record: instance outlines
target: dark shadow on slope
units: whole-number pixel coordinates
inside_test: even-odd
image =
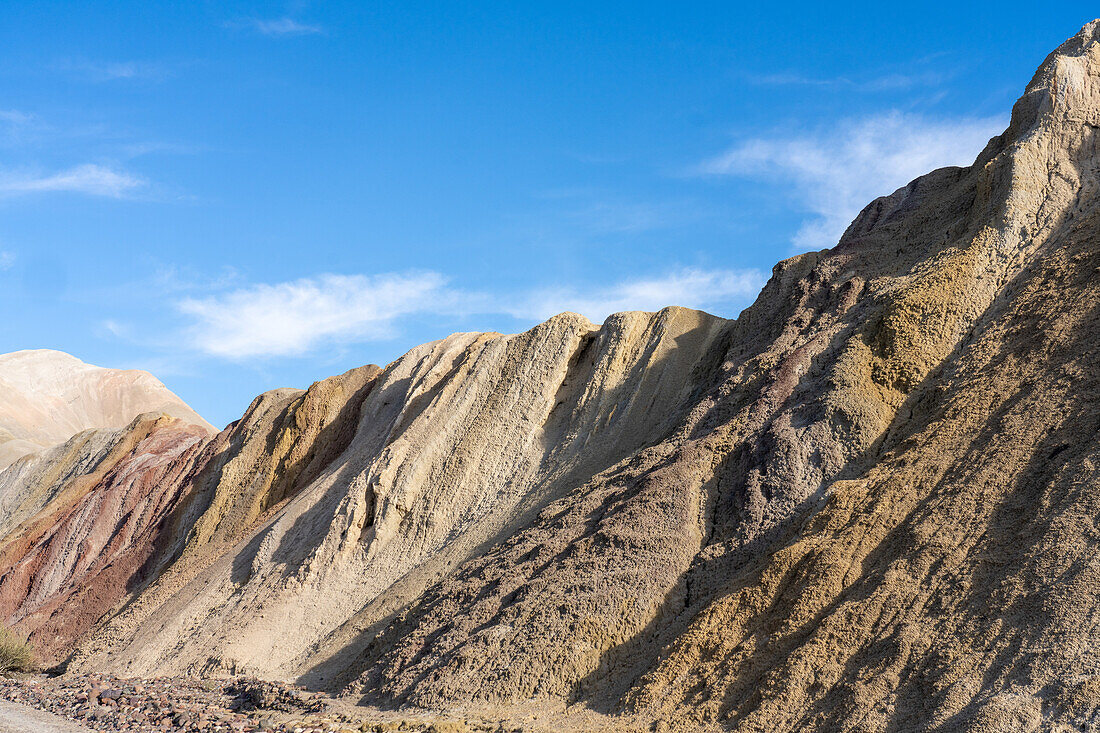
[[[1018,487],[1010,499],[998,507],[987,531],[995,548],[990,556],[995,559],[985,566],[992,575],[983,581],[988,589],[1004,566],[1002,558],[1015,556],[1024,557],[1033,555],[1033,546],[1025,543],[1019,546],[1012,544],[1018,540],[1015,534],[1023,516],[1033,514],[1037,497],[1033,494],[1035,485],[1041,485],[1072,454],[1066,446],[1070,435],[1056,433],[1038,445],[1028,466],[1020,475],[1016,482]],[[918,389],[912,396],[909,407],[915,407],[916,402],[924,402],[917,411],[918,418],[903,425],[895,423],[889,432],[891,448],[896,448],[925,427],[938,415],[935,388],[936,371],[932,373],[923,389]],[[819,620],[836,608],[839,603],[866,598],[883,583],[883,569],[869,577],[865,577],[849,588],[813,622],[805,625],[803,635],[780,649],[769,648],[763,653],[774,660],[782,660],[802,643],[816,627]],[[877,567],[900,547],[904,548],[913,541],[906,520],[864,561],[864,567]],[[849,686],[839,685],[805,714],[808,722],[813,715],[820,716],[843,709],[841,703]],[[881,658],[893,642],[888,638],[875,643],[875,648],[851,661],[848,679],[854,682],[859,671],[868,668],[869,662]],[[972,441],[972,451],[976,453],[985,448],[997,431],[1001,415],[1005,414],[1026,395],[1015,395],[990,421],[987,430]],[[1043,342],[1032,334],[1016,338],[1016,343],[995,359],[990,368],[996,370],[1007,357],[1028,359],[1027,349]],[[1069,354],[1096,354],[1095,328],[1084,327],[1078,337],[1064,350]],[[918,710],[929,704],[926,691],[914,680],[909,688],[903,684],[901,695],[907,696]],[[1096,409],[1092,403],[1080,409],[1079,414],[1062,425],[1096,424]],[[742,577],[743,581],[736,586],[712,595],[715,599],[753,584],[755,576],[764,561],[757,563],[757,569]],[[728,711],[752,709],[755,705],[752,699],[738,698],[727,700],[725,707]],[[938,492],[954,476],[947,478],[930,491],[927,498],[910,516],[916,516]],[[1006,288],[1006,292],[1017,292],[1025,278],[1035,277],[1034,273],[1023,273]],[[1028,598],[1021,602],[1035,614],[1040,613],[1041,598]],[[1036,346],[1033,358],[1037,361],[1049,361],[1051,356]],[[990,605],[989,599],[979,596],[967,602],[974,606]],[[690,619],[713,600],[709,597],[686,616]],[[1037,542],[1045,535],[1041,528],[1027,534]],[[1095,311],[1084,322],[1095,324],[1100,315]],[[1074,500],[1068,496],[1059,506],[1071,506]],[[1095,384],[1096,367],[1092,366],[1092,379],[1085,384]],[[756,667],[765,669],[770,666],[763,659]],[[880,444],[872,450],[872,455],[883,450]],[[729,723],[734,726],[741,715],[736,715]],[[965,711],[964,717],[975,712],[975,707]],[[899,416],[910,414],[907,409],[899,410]],[[982,320],[987,323],[994,314],[987,314]],[[793,533],[787,542],[797,540],[797,533]],[[1014,671],[1017,678],[1022,679],[1027,675]],[[796,569],[791,571],[791,577],[798,577]],[[799,526],[803,518],[799,517],[794,526]],[[983,687],[990,685],[993,680],[986,680]],[[1005,647],[1011,656],[1011,645]],[[764,619],[772,613],[760,614]],[[1051,460],[1056,457],[1060,459],[1056,464]],[[1017,609],[1017,613],[1024,615],[1025,611]],[[836,727],[841,727],[841,721],[836,721]],[[1038,524],[1038,520],[1024,520]],[[1086,263],[1089,268],[1095,269],[1092,264]],[[1064,429],[1081,430],[1073,427]],[[979,699],[973,705],[981,704]]]
[[[1003,307],[1003,297],[997,296],[957,342],[949,354],[914,387],[897,411],[891,425],[862,453],[850,457],[839,471],[826,477],[819,490],[794,507],[787,519],[746,544],[737,541],[714,556],[701,555],[685,577],[688,602],[680,609],[666,603],[667,614],[654,620],[643,633],[605,654],[596,671],[581,683],[579,698],[603,713],[618,712],[622,696],[655,664],[662,649],[686,630],[693,619],[714,601],[748,586],[775,550],[797,539],[797,531],[818,508],[827,486],[836,481],[857,478],[889,452],[928,426],[939,398],[937,387],[946,366],[957,360],[976,335],[990,324]],[[715,511],[735,518],[744,512],[745,478],[750,471],[767,466],[776,448],[767,438],[772,420],[788,412],[806,423],[822,418],[817,401],[805,392],[805,383],[794,385],[784,403],[773,411],[770,420],[756,433],[728,454],[717,472]],[[821,373],[833,364],[839,349],[882,310],[883,304],[872,301],[859,303],[848,315],[850,326],[837,334],[832,343],[821,351],[803,377]],[[947,244],[945,236],[942,245],[924,248],[924,256],[911,259],[907,264],[910,271],[921,261],[934,259]],[[635,666],[632,674],[606,675],[607,668],[621,670],[628,659],[650,660]],[[954,217],[965,219],[963,210],[973,204],[973,196],[964,194],[955,204]],[[1020,273],[998,293],[1015,292],[1028,273]],[[951,222],[952,235],[970,238],[973,228]],[[920,242],[898,242],[897,255],[911,254]],[[712,543],[723,544],[723,528],[716,522],[712,532]],[[949,181],[958,181],[962,177],[950,170],[942,172]],[[749,403],[750,396],[731,402],[736,408]],[[828,307],[819,301],[814,310],[824,316]],[[753,438],[764,438],[756,450],[747,443]],[[844,242],[836,251],[857,245],[855,240]],[[759,381],[751,382],[755,396],[760,394]],[[721,409],[722,419],[729,419],[731,409]],[[731,587],[729,578],[743,578]],[[888,236],[879,247],[891,244]],[[813,281],[812,271],[806,278]]]
[[[1029,683],[1033,659],[1021,658],[1020,650],[1027,640],[1037,640],[1050,622],[1048,603],[1060,590],[1033,582],[1040,574],[1026,569],[1040,555],[1039,546],[1058,536],[1057,522],[1070,507],[1094,516],[1100,509],[1096,494],[1087,499],[1066,471],[1097,452],[1089,443],[1069,443],[1085,424],[1100,429],[1100,413],[1094,400],[1044,429],[1046,437],[1035,446],[1025,468],[1011,479],[1012,487],[998,495],[988,516],[950,513],[950,498],[975,480],[972,473],[1002,433],[1006,418],[1031,411],[1028,406],[1043,400],[1043,395],[1027,385],[1022,391],[1009,396],[985,422],[982,431],[971,441],[965,458],[949,471],[863,561],[863,575],[803,627],[793,643],[773,652],[773,658],[782,659],[799,647],[827,616],[846,606],[866,601],[888,584],[887,576],[893,565],[920,550],[926,543],[917,527],[938,516],[937,525],[981,523],[967,530],[980,539],[968,556],[981,558],[977,568],[963,582],[939,559],[928,570],[927,578],[938,577],[948,582],[943,594],[929,599],[935,605],[952,608],[951,617],[959,619],[957,628],[938,628],[939,637],[970,640],[977,655],[993,654],[993,660],[970,704],[937,729],[948,730],[965,729],[992,694],[1015,683]],[[848,660],[841,680],[805,710],[803,722],[827,730],[840,730],[864,714],[852,700],[852,690],[859,686],[862,673],[906,656],[907,645],[894,634],[868,643]],[[931,715],[945,703],[949,692],[934,684],[945,662],[934,645],[919,658],[906,660],[906,671],[899,683],[889,731],[925,730]],[[998,598],[1001,587],[1014,581],[1034,583],[1032,589],[1014,601]],[[1100,392],[1096,378],[1100,371],[1095,364],[1088,384],[1093,394]],[[754,707],[752,699],[732,701],[731,710]],[[990,364],[991,371],[1000,368],[1003,357]],[[1014,356],[1027,358],[1026,352],[1016,351]],[[983,495],[996,488],[982,486]]]
[[[608,684],[605,672],[618,667],[617,660],[644,657],[650,665],[660,645],[652,641],[660,626],[661,639],[685,625],[696,612],[729,587],[729,577],[793,524],[789,521],[738,552],[702,562],[684,579],[684,586],[672,589],[657,620],[632,639],[606,653],[598,666],[599,672],[580,683],[577,697],[597,707],[614,708],[619,694],[605,695],[609,684],[621,689],[632,684],[643,667]],[[783,278],[796,280],[795,287],[813,287],[816,267],[827,257],[837,258],[829,264],[841,269],[868,233],[857,231],[832,253],[801,256],[776,267],[776,276],[756,305],[744,312],[731,331],[727,363],[711,373],[721,376],[730,375],[779,338],[796,307],[784,292]],[[879,227],[868,246],[880,249],[881,257],[865,256],[860,274],[868,279],[911,269],[916,262],[926,261],[948,246],[949,239],[968,237],[968,218],[974,199],[973,186],[960,186],[955,199],[926,216],[946,219],[943,236],[911,237],[903,241],[893,239],[881,228],[898,227],[887,212],[871,223]],[[699,422],[694,438],[708,433],[759,397],[763,379],[752,376],[737,394],[714,393],[708,416]],[[412,610],[386,630],[390,646],[432,613],[430,606],[444,604],[447,590],[436,586],[413,606]],[[923,195],[921,180],[931,187],[954,186],[968,176],[967,170],[955,169],[933,173],[910,186],[908,208],[902,207],[909,216]],[[882,443],[881,436],[865,453],[848,462],[848,467],[828,480],[857,473],[856,463],[863,459],[869,462],[878,457]],[[377,645],[357,660],[357,666],[377,666],[385,650]],[[846,291],[826,292],[820,289],[814,296],[827,304],[850,297]],[[446,655],[453,653],[434,648],[430,639],[417,658],[428,653]],[[736,496],[735,486],[711,486],[712,492]],[[736,484],[729,474],[737,469],[729,465],[721,467],[722,480]],[[821,360],[832,360],[834,353],[827,348],[813,368],[822,369]],[[619,494],[631,494],[637,491],[633,482],[619,488]],[[378,689],[369,698],[371,702],[384,701],[385,693]],[[484,567],[486,557],[468,562],[467,567]],[[902,423],[907,410],[899,411],[896,424]],[[905,406],[910,409],[918,398],[912,396]],[[390,704],[399,705],[405,698],[389,699]],[[579,497],[586,487],[581,487],[572,494]],[[861,313],[874,306],[862,303]],[[816,286],[829,276],[822,272]],[[742,455],[741,459],[755,461],[756,457]],[[792,398],[788,393],[784,402],[789,405]],[[796,299],[808,294],[791,293]],[[507,548],[493,551],[501,555]]]
[[[280,466],[272,468],[281,478],[272,484],[271,490],[274,501],[257,522],[273,515],[339,460],[354,439],[359,424],[362,405],[373,392],[378,383],[380,371],[368,377],[364,384],[348,397],[334,419],[324,426],[311,441],[310,449],[294,462],[286,463],[284,458]],[[246,583],[251,574],[253,560],[264,535],[261,531],[249,544],[245,552],[238,553],[233,562],[233,581],[239,585]],[[269,449],[264,455],[270,456],[281,434],[291,429],[297,412],[312,395],[307,391],[289,406],[268,437]],[[280,543],[271,556],[274,563],[292,563],[298,558],[289,552],[284,543]],[[325,507],[325,502],[320,502],[298,518],[297,522],[314,522]]]
[[[477,577],[492,559],[512,546],[510,539],[537,520],[544,509],[570,492],[576,495],[585,491],[576,484],[598,474],[638,450],[662,441],[676,425],[674,417],[681,415],[698,400],[694,392],[669,416],[661,415],[662,422],[655,437],[623,447],[608,458],[580,454],[579,460],[542,486],[533,487],[514,510],[512,518],[498,531],[462,553],[450,566],[457,568],[465,561],[470,560],[450,577],[456,584]],[[399,641],[402,635],[393,630],[397,628],[410,629],[430,618],[436,604],[446,600],[436,581],[420,592],[412,607],[392,610],[383,619],[374,621],[350,643],[323,662],[306,672],[297,682],[333,689],[353,682],[364,669],[372,665],[368,660],[383,654],[385,645]],[[565,436],[577,428],[570,420],[589,381],[598,356],[592,348],[598,337],[581,339],[572,357],[545,427],[545,451],[550,454]],[[647,378],[647,373],[661,374],[666,357],[653,355],[661,342],[654,338],[622,382],[628,386]],[[499,622],[508,609],[525,598],[525,593],[513,576],[495,614],[474,629],[463,630],[463,636],[470,637]],[[697,359],[694,369],[713,372],[724,351],[717,349],[726,340],[719,331],[707,352]],[[418,653],[404,664],[405,669],[416,666],[450,628],[444,625],[431,632]],[[676,344],[701,338],[706,328],[728,329],[729,322],[716,322],[700,326],[676,337]],[[489,601],[499,595],[495,584],[487,584],[473,597],[463,597],[462,604],[473,605]],[[534,578],[551,569],[558,561],[548,557],[537,567],[512,569],[528,578]],[[597,534],[599,521],[606,511],[597,508],[590,515],[587,529],[579,541]],[[374,637],[403,611],[404,616],[396,620],[380,647]],[[389,596],[419,572],[417,567],[383,595]],[[386,706],[400,705],[401,701],[380,699],[373,702]],[[442,660],[451,659],[455,651],[439,651]],[[574,439],[587,440],[589,435],[582,430]],[[363,615],[381,604],[375,601],[364,610]],[[620,499],[617,494],[607,498],[606,503]],[[638,384],[630,389],[644,389],[644,385]]]

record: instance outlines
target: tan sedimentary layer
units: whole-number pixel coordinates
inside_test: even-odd
[[[240,539],[261,516],[308,484],[341,453],[350,441],[357,423],[359,405],[381,369],[372,364],[317,383],[308,390],[284,389],[266,393],[255,400],[242,419],[218,436],[211,447],[211,458],[195,481],[197,489],[196,504],[203,510],[194,523],[183,522],[190,527],[187,543],[188,550],[206,550],[208,545],[220,546]]]
[[[156,623],[151,618],[163,604],[175,604],[206,582],[194,579],[229,552],[240,541],[337,459],[352,439],[363,399],[369,394],[381,369],[368,365],[316,383],[307,390],[280,389],[263,394],[254,401],[243,417],[209,442],[189,480],[190,494],[171,518],[172,531],[166,539],[173,562],[162,570],[155,579],[82,645],[71,665],[76,669],[118,645],[143,624]]]
[[[1092,24],[1045,62],[1014,111],[1012,124],[969,168],[940,170],[867,207],[833,252],[805,255],[781,264],[759,300],[733,327],[721,377],[674,437],[545,509],[538,520],[420,597],[376,637],[356,663],[366,673],[351,689],[371,699],[431,706],[512,704],[530,698],[578,701],[684,727],[712,724],[743,730],[863,729],[924,725],[928,719],[1002,730],[1020,720],[1082,724],[1094,714],[1079,689],[1095,661],[1097,595],[1077,605],[1034,599],[1035,588],[1054,584],[1072,570],[1072,588],[1088,588],[1094,571],[1067,558],[1027,585],[996,569],[1006,560],[985,555],[977,537],[964,547],[966,566],[952,566],[906,545],[898,525],[915,509],[952,459],[1000,471],[1001,494],[959,480],[950,503],[917,534],[934,545],[996,516],[1002,553],[1014,536],[1032,537],[1035,526],[1015,492],[1030,456],[1044,456],[1048,432],[1084,408],[1075,430],[1092,434],[1091,407],[1057,406],[1055,383],[1073,383],[1052,352],[1051,339],[1076,360],[1070,373],[1084,378],[1096,320],[1095,206],[1098,49]],[[928,694],[955,679],[944,659],[927,658],[927,680],[908,679],[911,645],[942,639],[951,660],[973,632],[962,609],[935,592],[969,571],[987,584],[970,602],[989,630],[1011,628],[997,650],[970,659],[971,683],[953,704]],[[922,422],[922,412],[991,397],[1007,400],[1020,393],[1052,397],[1047,425],[1036,405],[1007,403],[1021,416],[1036,414],[1031,431],[1004,424],[1009,455],[987,445],[1005,411],[955,430],[907,442],[894,472],[882,454]],[[872,483],[828,542],[814,531],[832,524],[820,506],[845,506],[857,476],[888,476],[893,494]],[[1020,359],[1051,377],[1046,393],[1027,374],[997,375],[1002,361]],[[1065,529],[1067,546],[1096,549],[1095,539],[1081,523]],[[1092,517],[1097,489],[1075,497],[1064,508]],[[1045,312],[1060,320],[1027,329],[1025,315]],[[986,359],[994,365],[969,388],[964,376]],[[1048,627],[1059,629],[1058,654],[1036,663],[1050,645]],[[861,594],[891,595],[892,602],[865,602],[853,618]],[[1002,602],[1040,604],[1029,613],[1006,611]],[[1030,488],[1042,507],[1053,485]],[[885,566],[914,575],[899,584]],[[998,316],[1005,320],[985,341],[979,340]],[[895,646],[902,648],[888,664],[879,657]]]
[[[248,541],[211,566],[149,616],[126,645],[111,644],[107,661],[93,656],[88,663],[120,664],[134,674],[163,669],[196,670],[226,669],[271,674],[294,674],[359,628],[384,619],[395,596],[385,591],[400,581],[405,592],[416,593],[556,494],[666,435],[696,391],[694,378],[709,368],[728,322],[695,311],[670,309],[657,314],[620,314],[598,328],[577,315],[564,314],[520,336],[461,334],[414,350],[381,373],[360,408],[358,430],[343,456]],[[192,631],[200,619],[210,643],[191,644]]]
[[[122,430],[84,431],[60,446],[22,460],[0,474],[0,504],[8,510],[0,521],[0,617],[31,636],[44,662],[58,662],[96,622],[122,604],[133,605],[150,580],[163,584],[165,569],[172,568],[171,577],[199,569],[247,533],[265,513],[286,500],[337,456],[351,436],[357,413],[358,392],[366,390],[378,367],[365,367],[318,383],[308,390],[282,390],[259,397],[242,420],[211,440],[205,430],[166,416],[143,416]]]

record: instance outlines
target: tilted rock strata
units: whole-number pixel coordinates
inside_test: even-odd
[[[375,705],[521,712],[576,704],[645,728],[755,730],[1086,730],[1100,726],[1100,632],[1097,429],[1100,424],[1100,155],[1100,32],[1093,22],[1047,58],[1014,108],[1011,123],[969,167],[940,169],[867,206],[834,249],[780,262],[756,303],[733,322],[680,308],[613,316],[601,327],[566,313],[519,335],[460,334],[416,348],[390,365],[259,397],[242,420],[202,446],[167,494],[180,497],[160,530],[165,560],[138,591],[82,634],[69,668],[131,674],[247,674],[295,679]],[[42,545],[64,525],[48,518],[102,462],[100,438],[79,438],[41,459],[42,489],[26,491],[26,465],[0,473],[0,500],[19,512],[19,531]],[[80,568],[60,564],[61,583],[81,584]],[[0,572],[16,572],[22,551],[4,554]],[[17,593],[8,613],[30,617]]]
[[[42,661],[51,661],[71,651],[71,642],[85,632],[153,569],[166,518],[181,498],[183,476],[206,439],[206,430],[171,417],[139,416],[129,428],[105,435],[103,452],[92,470],[77,476],[51,498],[38,513],[6,536],[0,548],[0,617],[28,633]],[[65,471],[64,458],[81,455],[79,450],[58,449],[53,457],[62,459],[49,469]],[[51,471],[35,474],[49,481]]]
[[[420,597],[373,641],[357,663],[366,673],[350,690],[381,700],[427,705],[511,703],[533,697],[574,700],[688,726],[714,724],[739,730],[869,729],[969,726],[998,731],[1059,721],[1087,728],[1095,724],[1095,699],[1087,672],[1097,664],[1095,535],[1088,527],[1100,497],[1087,447],[1075,479],[1040,464],[1071,446],[1068,435],[1094,436],[1097,272],[1096,206],[1100,52],[1093,23],[1048,59],[1015,109],[1011,125],[969,168],[940,170],[867,207],[833,252],[805,255],[781,264],[758,301],[733,327],[722,373],[675,437],[546,509],[538,520]],[[698,551],[690,548],[690,520],[700,494],[707,509],[697,523]],[[1043,558],[1041,548],[1067,547],[1065,558]]]
[[[172,531],[166,536],[166,552],[173,560],[142,593],[128,600],[115,616],[84,641],[71,667],[96,666],[87,662],[119,646],[125,638],[149,624],[157,624],[161,605],[172,607],[197,589],[205,591],[208,584],[203,573],[213,564],[234,553],[233,547],[251,534],[338,458],[354,435],[362,401],[373,388],[380,369],[369,365],[316,383],[307,390],[277,390],[263,394],[252,403],[245,416],[210,441],[188,480],[189,495],[171,519]]]
[[[1100,574],[1095,561],[1098,539],[1092,524],[1100,508],[1095,438],[1100,419],[1100,339],[1100,250],[1095,129],[1100,125],[1100,50],[1095,22],[1049,57],[1014,110],[1010,130],[983,153],[977,190],[991,190],[992,218],[1004,231],[983,230],[970,246],[978,262],[1004,263],[939,292],[993,293],[946,359],[914,389],[872,455],[875,464],[833,484],[817,504],[801,512],[778,541],[735,572],[726,566],[715,596],[696,602],[692,619],[627,697],[628,707],[675,718],[714,720],[736,730],[863,729],[1009,730],[1090,729],[1098,725],[1097,628]],[[915,341],[960,308],[944,298],[946,307],[906,311]],[[867,233],[850,231],[840,250],[899,239],[889,228],[876,238],[873,226]]]
[[[307,390],[277,390],[263,394],[254,401],[243,418],[218,436],[211,447],[211,458],[195,481],[198,492],[195,503],[203,510],[191,527],[187,540],[188,550],[207,551],[210,544],[218,547],[239,540],[263,515],[308,484],[342,453],[354,434],[358,419],[358,408],[381,370],[374,366],[365,366],[316,383]]]
[[[258,397],[243,419],[212,439],[203,428],[165,415],[142,415],[124,430],[84,431],[60,446],[24,458],[0,474],[0,532],[0,618],[31,636],[43,663],[59,662],[96,622],[125,602],[130,615],[170,579],[197,572],[253,529],[263,516],[292,496],[343,449],[357,420],[356,402],[379,369],[366,366],[316,384],[308,390],[281,390]]]
[[[245,672],[272,675],[295,675],[354,642],[359,630],[393,613],[392,602],[422,591],[453,567],[526,520],[546,502],[634,452],[665,437],[695,396],[697,374],[710,368],[729,322],[694,311],[672,308],[657,314],[620,314],[601,327],[568,313],[517,336],[461,334],[413,350],[381,373],[359,409],[358,431],[342,456],[254,536],[202,572],[134,629],[131,643],[109,646],[106,659],[95,655],[80,663],[117,665],[127,673],[144,674],[156,670]],[[206,644],[189,642],[198,618],[210,641]]]

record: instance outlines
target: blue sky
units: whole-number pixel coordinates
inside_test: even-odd
[[[256,394],[278,386],[301,386],[366,362],[387,363],[412,346],[459,330],[519,331],[560,310],[577,310],[598,322],[612,311],[682,304],[733,317],[751,302],[774,262],[797,252],[828,247],[862,204],[939,165],[968,163],[1007,122],[1009,108],[1045,55],[1094,16],[1083,2],[1036,10],[1033,4],[622,3],[294,3],[12,2],[0,22],[0,308],[0,351],[55,347],[104,366],[149,369],[216,425],[236,419]]]

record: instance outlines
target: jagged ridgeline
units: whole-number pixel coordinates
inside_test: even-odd
[[[515,721],[534,706],[585,711],[614,729],[837,730],[1092,730],[1100,727],[1100,321],[1100,29],[1095,21],[1048,56],[1013,109],[1011,123],[968,167],[939,169],[868,205],[833,249],[781,261],[754,305],[732,321],[681,308],[615,315],[600,326],[566,313],[519,335],[459,334],[418,347],[383,369],[367,366],[301,390],[279,390],[258,397],[242,419],[217,435],[187,415],[142,414],[127,425],[99,425],[57,443],[12,446],[20,456],[0,474],[0,617],[27,633],[50,663],[133,676],[246,674],[296,681],[376,706],[484,711]]]

